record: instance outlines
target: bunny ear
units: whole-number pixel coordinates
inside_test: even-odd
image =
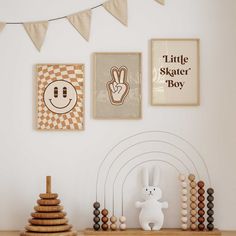
[[[123,67],[120,67],[119,71],[120,69],[120,83],[122,83],[123,85],[124,81],[126,81],[127,77],[127,70],[128,70],[125,66],[121,66]]]
[[[157,166],[155,166],[153,176],[153,186],[158,186],[160,181],[160,168]]]
[[[142,171],[143,183],[143,185],[144,187],[149,186],[149,175],[147,167],[144,167]]]
[[[110,73],[111,73],[111,77],[115,80],[116,83],[119,83],[118,68],[114,66],[113,68],[112,66]]]

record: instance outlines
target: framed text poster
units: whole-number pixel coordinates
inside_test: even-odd
[[[94,117],[98,119],[141,119],[141,53],[95,53],[94,56]]]
[[[199,39],[153,39],[151,45],[152,49],[152,105],[167,106],[195,106],[199,105],[200,96],[199,95]]]
[[[44,64],[42,65],[37,65],[36,68],[37,74],[38,96],[38,107],[37,128],[41,130],[84,130],[84,64]]]

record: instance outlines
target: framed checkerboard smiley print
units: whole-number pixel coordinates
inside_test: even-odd
[[[44,64],[42,65],[36,65],[38,93],[37,91],[38,98],[37,111],[38,109],[37,122],[37,128],[40,130],[84,130],[84,64],[60,64],[56,65],[52,64]]]

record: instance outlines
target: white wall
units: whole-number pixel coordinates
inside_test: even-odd
[[[107,151],[124,137],[146,130],[166,130],[182,136],[194,144],[204,157],[210,172],[213,184],[217,192],[216,205],[216,224],[221,229],[236,229],[235,214],[236,176],[235,172],[236,162],[235,152],[236,130],[236,82],[234,74],[236,58],[236,30],[235,26],[236,0],[167,0],[166,6],[162,7],[152,0],[129,0],[129,27],[125,28],[101,8],[93,11],[92,33],[90,43],[85,42],[66,20],[51,23],[42,51],[38,53],[21,26],[7,26],[0,36],[0,74],[1,88],[0,93],[1,109],[0,124],[0,229],[22,229],[26,222],[40,192],[44,192],[44,175],[52,174],[54,180],[53,187],[54,191],[59,193],[71,221],[76,227],[81,229],[91,224],[91,214],[95,193],[95,181],[97,168]],[[97,121],[91,117],[91,54],[96,51],[143,51],[143,119],[138,121]],[[149,57],[148,42],[150,38],[179,38],[192,37],[201,38],[201,107],[151,107],[149,100]],[[37,63],[85,63],[86,69],[85,132],[39,132],[33,129],[33,123],[35,116],[35,87],[33,67]],[[69,14],[103,2],[102,0],[62,0],[20,0],[0,0],[0,20],[37,20]],[[167,218],[166,224],[168,227],[173,219]],[[137,218],[128,221],[133,224],[137,223]],[[178,212],[178,207],[173,205],[174,211]]]

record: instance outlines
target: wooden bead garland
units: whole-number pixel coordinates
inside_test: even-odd
[[[100,205],[100,203],[98,202],[96,202],[93,204],[94,210],[93,212],[94,216],[93,220],[95,224],[93,226],[94,230],[97,231],[100,229],[100,219],[99,214],[100,216],[100,209],[99,211]]]
[[[214,219],[213,217],[214,213],[214,209],[213,211],[214,205],[213,203],[214,199],[214,195],[213,197],[214,191],[214,189],[210,188],[207,191],[208,195],[207,199],[208,203],[207,205],[208,209],[207,214],[208,215],[207,222],[208,222],[207,227],[208,230],[211,231],[214,229],[214,223],[213,225]]]
[[[196,188],[195,175],[191,174],[188,177],[188,178],[190,182],[190,216],[191,214],[190,221],[190,228],[193,232],[194,231],[197,229],[196,221],[197,223],[197,209],[196,211],[197,205],[197,200],[196,195],[197,191]]]
[[[109,229],[109,225],[107,224],[108,220],[109,220],[107,216],[108,216],[108,210],[107,209],[103,209],[101,213],[102,213],[103,217],[102,218],[102,222],[103,222],[102,226],[101,226],[103,231],[107,231]]]
[[[203,181],[199,181],[198,184],[197,183],[199,189],[198,190],[198,195],[199,193],[198,199],[199,203],[198,204],[199,211],[198,212],[199,217],[198,218],[198,228],[201,232],[202,231],[205,229],[204,221],[205,223],[204,213],[205,215],[204,207],[205,209],[205,202],[204,204],[205,199],[204,195],[205,191],[204,189],[205,183]]]
[[[187,230],[188,226],[187,221],[188,223],[188,216],[187,218],[188,213],[187,208],[188,208],[187,201],[187,189],[186,176],[184,174],[180,174],[179,179],[181,183],[181,203],[182,201],[181,208],[181,226],[182,230]]]
[[[121,216],[119,219],[120,223],[119,227],[121,231],[122,229],[122,231],[126,230],[126,226],[125,221],[126,223],[126,217],[125,216]]]

